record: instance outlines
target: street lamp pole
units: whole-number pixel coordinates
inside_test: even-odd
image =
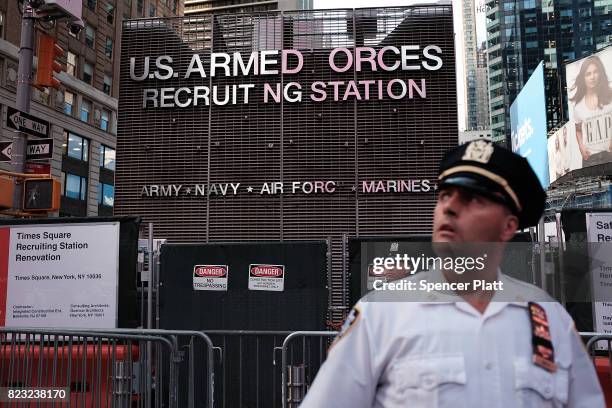
[[[19,64],[17,80],[16,99],[16,109],[29,114],[31,94],[31,83],[34,49],[34,29],[35,19],[33,7],[30,1],[25,1],[23,8],[19,57]],[[13,139],[11,158],[11,163],[13,172],[18,173],[24,173],[27,144],[27,135],[22,132],[15,132]],[[23,186],[21,182],[17,182],[14,189],[13,206],[15,210],[21,210],[22,192]]]

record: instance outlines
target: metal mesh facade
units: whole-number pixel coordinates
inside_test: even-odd
[[[345,307],[343,240],[345,236],[383,236],[430,232],[435,193],[391,193],[363,194],[360,190],[362,180],[388,180],[435,179],[438,163],[443,153],[458,142],[452,11],[450,5],[370,9],[278,12],[132,21],[124,22],[123,32],[117,152],[115,215],[133,214],[155,223],[156,236],[175,242],[203,242],[331,239],[331,305]],[[131,56],[140,61],[146,56],[171,55],[174,66],[187,67],[194,52],[199,54],[208,73],[210,51],[226,53],[298,48],[304,56],[304,68],[297,74],[202,78],[132,81],[128,69]],[[316,81],[385,80],[426,78],[428,97],[396,100],[390,98],[315,102],[306,96],[301,103],[262,103],[262,84],[296,82],[308,85]],[[363,71],[334,72],[327,63],[331,48],[399,46],[437,44],[442,50],[443,67],[436,71],[374,71],[366,64]],[[237,195],[217,196],[140,197],[142,185],[173,184],[189,185],[232,182],[255,186],[275,182],[332,180],[339,186],[334,194],[291,194],[263,195],[240,191]],[[244,83],[253,83],[248,104],[142,109],[143,88],[211,86]]]

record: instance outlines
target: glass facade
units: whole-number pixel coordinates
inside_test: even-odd
[[[547,104],[547,122],[549,130],[567,119],[567,102],[563,85],[565,81],[564,63],[568,61],[586,56],[612,43],[612,0],[598,0],[589,2],[582,0],[526,0],[522,1],[506,0],[487,1],[487,30],[492,140],[497,142],[506,143],[510,133],[509,108],[518,93],[540,61],[545,61],[545,73]]]

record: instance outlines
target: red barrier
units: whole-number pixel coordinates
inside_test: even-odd
[[[120,370],[113,368],[118,363],[127,363],[130,358],[132,362],[138,361],[139,351],[137,346],[101,344],[85,344],[77,343],[71,346],[62,346],[58,347],[37,345],[9,344],[0,345],[0,371],[2,387],[39,387],[68,388],[70,392],[70,407],[106,407],[112,404],[113,392],[131,392],[131,379],[125,379],[125,375],[131,370],[131,365]],[[38,403],[32,402],[29,406],[38,407]],[[2,407],[13,405],[2,403]],[[52,406],[46,403],[39,406]],[[61,404],[62,408],[68,404]]]

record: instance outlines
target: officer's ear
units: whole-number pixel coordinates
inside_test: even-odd
[[[518,229],[519,223],[519,219],[515,214],[508,210],[502,226],[501,239],[503,242],[507,242],[511,240]]]

